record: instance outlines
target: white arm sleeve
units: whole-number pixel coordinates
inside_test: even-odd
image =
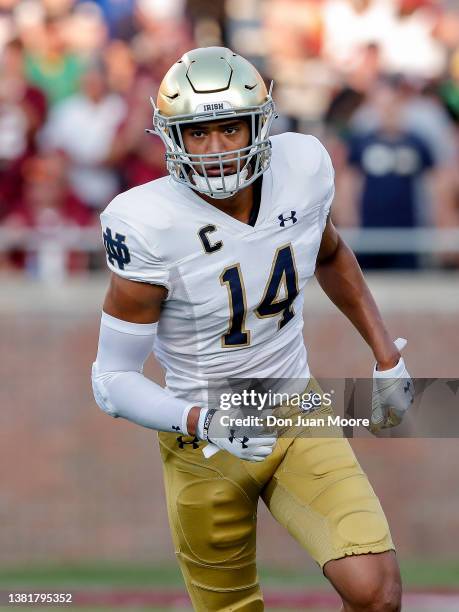
[[[148,324],[140,324],[123,321],[102,312],[98,351],[96,360],[92,368],[92,383],[95,400],[101,409],[114,417],[122,417],[145,427],[163,431],[176,432],[188,435],[186,426],[188,414],[194,405],[179,399],[143,375],[143,365],[152,351],[158,323]]]

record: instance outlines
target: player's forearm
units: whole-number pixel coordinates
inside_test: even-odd
[[[115,417],[121,417],[141,426],[155,430],[182,433],[188,433],[185,427],[184,413],[189,403],[178,400],[168,393],[161,387],[138,372],[121,372],[101,374],[93,373],[94,394],[98,405],[106,412]],[[104,397],[101,403],[99,394],[103,393]]]
[[[378,308],[364,278],[354,254],[340,237],[338,244],[332,256],[318,264],[316,270],[316,276],[322,288],[333,303],[337,306],[356,328],[372,350],[379,367],[383,369],[394,367],[400,356],[383,321]]]
[[[183,433],[194,433],[187,429],[188,416],[192,409],[192,404],[177,398],[154,382],[142,375],[143,364],[151,352],[156,331],[156,324],[141,324],[124,321],[103,313],[101,323],[98,352],[92,371],[92,380],[94,396],[99,407],[112,416],[124,418],[142,426],[156,430]]]

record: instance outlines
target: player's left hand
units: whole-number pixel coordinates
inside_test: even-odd
[[[373,433],[377,433],[382,429],[396,426],[401,423],[407,410],[413,402],[414,396],[414,386],[405,364],[404,360],[401,356],[397,365],[390,369],[381,371],[374,368],[373,377],[372,407],[370,425],[370,429]],[[399,338],[394,342],[399,351],[403,349],[407,343],[406,339]]]
[[[277,439],[276,431],[272,428],[267,429],[264,424],[263,418],[257,415],[254,425],[242,425],[243,417],[248,415],[238,408],[233,408],[223,412],[217,409],[202,409],[196,428],[196,436],[202,440],[206,440],[210,443],[203,449],[204,457],[209,458],[220,450],[224,450],[238,458],[246,461],[261,462],[273,452]],[[223,424],[223,417],[227,420]],[[241,424],[236,423],[241,420]],[[252,415],[252,419],[256,416]]]

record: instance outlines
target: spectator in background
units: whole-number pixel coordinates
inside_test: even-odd
[[[10,268],[26,269],[31,275],[46,279],[50,277],[59,280],[68,272],[74,272],[86,270],[89,256],[84,252],[70,251],[60,245],[62,229],[86,227],[96,223],[96,219],[69,189],[67,178],[67,167],[65,159],[56,153],[36,155],[27,160],[22,166],[23,194],[3,223],[4,227],[10,229],[18,239],[18,246],[10,251],[6,260]],[[32,229],[37,230],[40,237],[36,244],[28,244],[26,240],[26,231]]]
[[[275,96],[281,114],[298,117],[300,128],[309,133],[312,124],[319,122],[328,102],[331,88],[335,82],[335,76],[328,63],[323,61],[322,55],[324,28],[322,12],[322,5],[314,0],[275,0],[264,4],[263,19],[263,44],[268,50],[266,62],[262,70],[271,74],[276,83]],[[249,53],[253,52],[253,42],[251,47]]]
[[[415,77],[429,79],[439,77],[446,68],[447,56],[444,48],[434,35],[437,19],[436,0],[398,0],[393,5],[392,21],[390,30],[383,32],[384,53],[386,69],[393,73],[402,73],[409,77]]]
[[[107,25],[110,37],[124,40],[130,38],[135,32],[134,14],[135,10],[136,0],[93,0],[93,3],[97,5],[101,10],[104,19]]]
[[[346,79],[331,93],[330,103],[324,114],[324,120],[329,134],[345,140],[351,127],[350,123],[355,113],[364,102],[367,95],[376,84],[381,74],[380,49],[375,43],[369,43],[361,48],[352,69],[348,74]]]
[[[422,0],[324,0],[323,15],[325,24],[324,51],[327,58],[338,68],[345,73],[351,68],[359,48],[371,42],[375,43],[380,47],[384,70],[391,73],[402,72],[410,76],[429,78],[438,77],[446,66],[446,55],[442,46],[435,38],[434,34],[437,18],[431,2]]]
[[[344,189],[341,183],[341,188],[357,207],[357,217],[361,226],[365,228],[412,228],[418,225],[416,206],[416,180],[435,164],[431,152],[421,138],[403,129],[402,120],[403,99],[399,90],[391,83],[387,81],[380,83],[371,95],[371,101],[378,116],[378,128],[363,134],[355,134],[350,136],[348,157],[349,167]],[[417,268],[417,260],[414,254],[394,254],[392,255],[363,255],[358,258],[363,268]]]
[[[458,153],[458,142],[453,123],[439,100],[434,86],[425,86],[420,92],[408,89],[406,95],[406,100],[403,106],[402,119],[404,127],[409,131],[418,135],[428,146],[434,160],[434,169],[428,182],[420,178],[417,189],[419,222],[424,225],[450,228],[459,225],[459,212],[456,208],[455,195],[458,183],[457,173]],[[439,258],[448,260],[450,256],[446,255]],[[457,255],[452,260],[459,261]]]
[[[109,42],[104,51],[103,57],[107,70],[107,76],[110,89],[124,97],[131,95],[132,91],[135,86],[135,80],[137,69],[132,51],[128,43],[121,40],[114,40]]]
[[[26,65],[27,76],[30,82],[34,84],[45,92],[50,104],[54,104],[73,94],[77,91],[83,68],[82,59],[69,51],[64,35],[64,26],[65,20],[61,18],[47,18],[34,39],[28,42],[29,46]]]
[[[0,55],[3,50],[5,45],[11,40],[11,38],[17,34],[16,25],[16,20],[13,11],[18,0],[0,0]]]
[[[75,4],[75,0],[39,0],[44,10],[48,16],[58,18],[66,15],[73,10]]]
[[[380,49],[384,30],[390,27],[390,8],[386,3],[373,0],[324,0],[323,7],[324,31],[324,55],[341,72],[346,73],[354,69],[354,63],[360,55],[361,49],[373,42]]]
[[[428,147],[434,161],[434,166],[427,182],[421,174],[416,180],[415,184],[417,221],[419,225],[434,226],[445,229],[459,227],[459,209],[456,196],[459,192],[459,180],[457,174],[457,165],[459,156],[457,134],[453,123],[440,101],[435,83],[425,85],[420,81],[398,77],[392,81],[399,93],[401,126],[407,132],[417,135]],[[378,129],[379,119],[377,109],[372,105],[371,96],[369,102],[362,105],[355,113],[349,123],[349,128],[361,133]],[[446,253],[438,257],[438,262],[450,266],[457,266],[459,259],[457,255]]]
[[[0,58],[0,220],[8,213],[13,203],[20,197],[21,187],[21,168],[25,160],[36,153],[36,134],[43,124],[46,117],[47,107],[45,96],[39,89],[27,83],[25,78],[24,53],[22,43],[16,39],[11,41],[6,45]]]
[[[196,46],[193,39],[190,24],[185,18],[183,12],[185,4],[184,0],[170,0],[166,2],[159,0],[137,0],[135,17],[138,33],[132,38],[132,47],[140,69],[145,70],[159,83],[165,73],[173,62],[190,49]]]
[[[119,178],[115,168],[110,165],[110,153],[116,133],[126,114],[126,105],[122,97],[109,89],[106,68],[102,63],[94,62],[83,75],[81,83],[81,92],[62,102],[53,109],[42,135],[43,146],[48,150],[57,150],[65,153],[70,163],[70,184],[76,195],[92,209],[102,209],[119,190]]]
[[[459,48],[453,54],[450,60],[448,77],[440,84],[439,92],[442,100],[446,108],[453,120],[457,123],[459,123]]]
[[[459,227],[459,176],[457,169],[459,155],[458,151],[459,147],[458,129],[459,119],[459,48],[451,55],[449,76],[440,84],[439,91],[440,98],[454,125],[450,125],[449,138],[455,141],[456,148],[453,163],[446,167],[443,173],[441,206],[436,207],[435,223],[440,228],[448,228]],[[459,268],[459,253],[444,253],[440,259],[444,267]],[[459,18],[457,22],[459,28]]]
[[[326,141],[336,170],[337,200],[333,218],[338,225],[355,225],[368,213],[364,190],[354,202],[346,185],[357,187],[359,179],[368,191],[381,186],[380,201],[389,202],[386,212],[400,226],[400,210],[394,218],[394,193],[403,183],[409,195],[405,213],[412,212],[410,223],[446,228],[459,227],[458,131],[451,122],[459,123],[459,8],[453,0],[278,0],[267,2],[256,0],[217,2],[205,0],[0,0],[0,69],[0,221],[22,197],[22,166],[41,149],[62,151],[67,156],[72,189],[92,210],[103,208],[117,190],[152,180],[164,173],[164,151],[159,141],[144,134],[144,127],[151,127],[151,109],[147,99],[154,94],[165,70],[188,49],[218,42],[223,35],[226,45],[255,60],[259,69],[275,79],[274,93],[280,116],[287,120],[276,122],[275,130],[293,129],[315,134]],[[351,167],[348,163],[348,139],[355,153],[368,137],[381,138],[384,133],[372,103],[380,74],[401,71],[405,83],[397,93],[402,111],[398,132],[401,139],[415,135],[426,144],[433,159],[433,171],[425,183],[423,170],[402,175],[394,171],[378,177],[367,172],[367,155],[357,155]],[[458,254],[435,259],[447,265],[458,265]],[[428,158],[411,142],[422,162]],[[44,130],[48,102],[52,111]],[[443,111],[438,95],[451,118]]]
[[[147,73],[138,76],[128,100],[128,110],[125,118],[119,129],[117,134],[113,141],[110,156],[110,163],[117,165],[122,181],[122,188],[128,189],[135,186],[155,179],[167,174],[165,164],[165,147],[159,138],[150,136],[145,133],[145,127],[150,128],[152,119],[152,107],[149,99],[156,87],[155,83]]]

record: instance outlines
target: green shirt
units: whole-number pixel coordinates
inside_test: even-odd
[[[75,55],[67,54],[50,61],[46,57],[29,55],[26,59],[26,74],[30,82],[34,84],[42,90],[46,95],[50,104],[54,104],[59,101],[75,93],[79,88],[79,84],[84,67],[82,61]]]

